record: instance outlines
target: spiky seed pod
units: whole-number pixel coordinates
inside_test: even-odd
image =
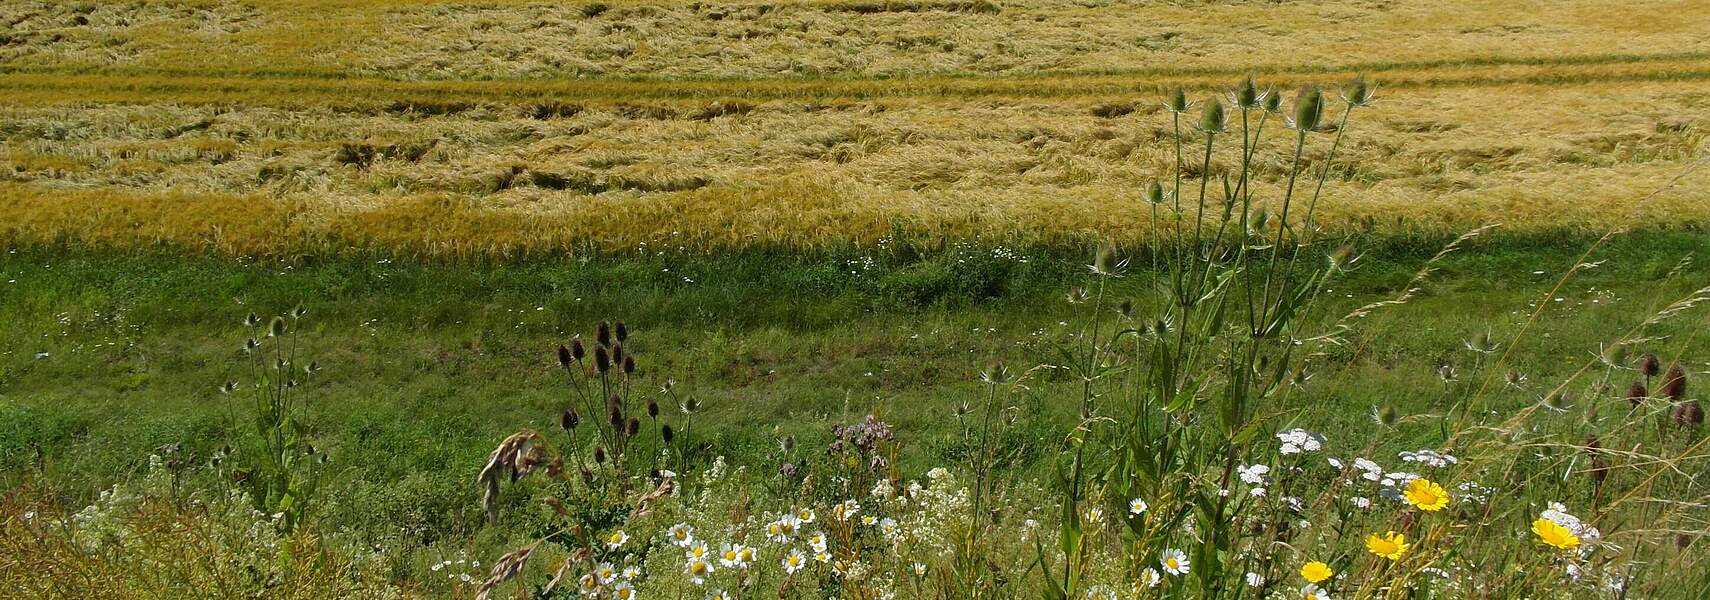
[[[1682,426],[1697,427],[1705,423],[1705,408],[1696,400],[1686,400],[1686,402],[1674,402],[1674,421]]]
[[[229,394],[237,390],[239,385],[239,384],[234,381],[229,381],[220,387],[221,393]]]
[[[1674,401],[1679,401],[1683,399],[1686,389],[1686,374],[1680,365],[1677,363],[1672,365],[1665,376],[1660,391],[1662,396]]]
[[[597,323],[595,328],[596,340],[597,344],[604,346],[610,346],[612,342],[611,337],[611,326],[609,322],[602,320]]]
[[[691,397],[684,402],[681,408],[686,413],[693,413],[698,412],[700,405],[698,399]]]
[[[1686,549],[1692,542],[1694,538],[1690,535],[1685,533],[1681,533],[1676,535],[1675,544],[1678,549]]]
[[[621,366],[625,358],[625,354],[622,342],[611,344],[611,356],[612,364]]]
[[[581,361],[586,355],[586,351],[582,341],[578,338],[571,340],[570,351],[571,357],[576,361]]]
[[[286,331],[286,324],[283,317],[274,317],[270,323],[268,335],[271,337],[275,337],[282,336]]]
[[[574,431],[579,425],[580,421],[580,417],[573,407],[564,411],[561,416],[561,427],[567,431]]]
[[[1344,88],[1342,97],[1344,101],[1353,106],[1368,106],[1375,94],[1375,86],[1370,85],[1363,74],[1357,76]]]
[[[674,439],[674,429],[668,424],[663,424],[660,431],[661,438],[666,444],[670,444]]]
[[[1095,255],[1094,261],[1092,265],[1092,271],[1097,274],[1107,276],[1116,274],[1116,261],[1114,246],[1108,240],[1101,243]]]
[[[594,352],[596,369],[600,373],[605,373],[609,371],[612,363],[608,351],[604,345],[596,345]]]
[[[608,404],[608,411],[609,423],[617,430],[621,430],[624,428],[626,419],[621,408],[616,404]]]
[[[603,464],[606,459],[606,453],[603,447],[596,447],[593,456],[596,464]]]
[[[618,342],[626,341],[628,336],[627,326],[622,320],[615,322],[615,336]]]
[[[574,359],[569,348],[561,344],[557,349],[557,358],[562,368],[568,368]]]
[[[1639,371],[1646,377],[1654,377],[1661,373],[1660,361],[1654,353],[1647,352],[1640,357]]]
[[[1146,194],[1146,201],[1152,204],[1162,204],[1165,200],[1165,193],[1163,187],[1159,181],[1153,180],[1148,187]]]
[[[1548,408],[1560,412],[1568,410],[1571,407],[1572,401],[1571,395],[1564,390],[1556,390],[1545,397],[1545,404]]]
[[[658,418],[660,411],[660,407],[656,401],[650,399],[646,406],[646,413],[651,418]]]
[[[640,422],[638,418],[631,417],[627,422],[626,431],[626,435],[633,437],[639,433],[640,426]]]
[[[1227,117],[1225,109],[1221,101],[1214,97],[1207,100],[1204,107],[1199,128],[1209,134],[1216,134],[1226,131],[1227,125]]]
[[[1635,380],[1629,387],[1627,393],[1627,398],[1632,406],[1636,408],[1642,404],[1645,399],[1649,397],[1649,392],[1643,382]]]
[[[1250,74],[1241,83],[1237,85],[1232,95],[1235,104],[1239,107],[1245,109],[1258,109],[1263,99],[1259,89]]]
[[[288,314],[294,319],[300,319],[307,315],[307,309],[300,305],[296,305]]]
[[[1385,405],[1374,410],[1374,419],[1377,423],[1386,427],[1393,427],[1398,421],[1399,417],[1396,410],[1393,406]]]
[[[1295,102],[1293,122],[1294,127],[1302,131],[1310,131],[1315,130],[1322,124],[1323,110],[1323,97],[1322,90],[1315,86],[1308,86],[1302,88],[1297,95]]]
[[[1271,88],[1268,87],[1264,95],[1263,107],[1266,112],[1273,113],[1278,113],[1281,111],[1282,103],[1281,95]]]
[[[259,316],[253,312],[247,314],[244,320],[244,325],[250,327],[260,326],[261,320]]]
[[[633,374],[636,369],[636,364],[633,355],[626,355],[623,362],[622,369],[625,374]]]
[[[782,441],[781,446],[785,453],[792,452],[796,446],[796,439],[793,434],[785,437]]]
[[[1697,427],[1703,424],[1704,412],[1700,403],[1696,400],[1677,402],[1671,414],[1677,424],[1684,426]]]
[[[1135,316],[1135,306],[1133,300],[1129,299],[1125,299],[1118,305],[1118,311],[1124,318],[1131,319]]]
[[[1336,248],[1328,257],[1330,269],[1339,271],[1344,270],[1355,260],[1354,249],[1351,245],[1343,245]]]
[[[1187,111],[1189,107],[1189,103],[1184,89],[1178,88],[1171,92],[1165,101],[1164,106],[1166,110],[1175,113],[1183,113]]]

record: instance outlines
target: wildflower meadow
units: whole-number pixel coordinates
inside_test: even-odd
[[[1700,8],[1666,20],[1596,1],[1520,12],[1476,0],[1442,7],[1119,2],[446,3],[18,2],[1,7],[0,86],[19,96],[0,119],[0,598],[915,599],[1171,600],[1700,599],[1710,587],[1710,448],[1700,383],[1710,372],[1710,281],[1702,38],[1679,30]]]

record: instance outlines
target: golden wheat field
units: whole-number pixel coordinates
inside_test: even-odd
[[[1520,9],[1506,2],[843,2],[299,2],[8,2],[1,5],[0,88],[9,100],[0,109],[0,232],[17,239],[184,244],[246,254],[356,246],[455,255],[671,245],[700,248],[869,244],[886,238],[989,239],[1045,244],[1099,237],[1145,240],[1149,221],[1138,191],[1173,165],[1170,115],[1159,108],[1164,91],[1183,86],[1195,100],[1222,93],[1245,73],[1282,90],[1364,74],[1379,86],[1378,101],[1356,117],[1348,143],[1331,162],[1324,227],[1442,235],[1497,221],[1508,231],[1600,231],[1629,225],[1710,221],[1709,174],[1683,172],[1702,151],[1710,105],[1710,5],[1698,2],[1546,2]],[[1263,125],[1275,148],[1255,157],[1261,196],[1270,196],[1287,171],[1289,135],[1278,117]],[[1327,135],[1305,151],[1308,169],[1327,162]],[[1210,176],[1228,171],[1239,151],[1215,155]]]

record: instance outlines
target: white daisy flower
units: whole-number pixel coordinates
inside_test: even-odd
[[[708,558],[709,553],[709,549],[706,543],[697,541],[690,544],[685,551],[685,558],[691,560],[703,560]]]
[[[920,562],[914,562],[911,566],[913,574],[917,577],[924,577],[927,572],[927,564]]]
[[[740,565],[743,546],[739,544],[734,545],[728,543],[721,545],[719,552],[719,561],[721,566],[728,567],[735,567]]]
[[[816,521],[816,513],[810,508],[801,508],[796,513],[796,518],[800,524],[810,524]]]
[[[807,563],[807,559],[800,550],[792,550],[789,554],[784,557],[781,562],[782,566],[788,574],[793,574],[802,569]]]
[[[667,537],[672,543],[681,547],[687,547],[694,542],[693,531],[693,527],[685,523],[679,523],[667,529]]]
[[[810,547],[817,553],[821,553],[827,550],[828,545],[826,536],[821,532],[816,532],[808,536],[807,540]]]
[[[1253,572],[1248,572],[1245,576],[1246,583],[1249,587],[1258,588],[1262,587],[1265,582],[1265,577],[1259,573]]]
[[[1145,512],[1149,507],[1147,503],[1141,498],[1135,498],[1130,500],[1129,505],[1129,512],[1133,515],[1139,515]]]
[[[1083,516],[1088,523],[1097,523],[1101,522],[1104,514],[1103,509],[1099,507],[1091,507],[1084,511]]]
[[[593,573],[597,581],[601,584],[609,584],[616,580],[617,574],[616,568],[610,562],[603,562],[598,565]]]
[[[734,600],[734,596],[729,595],[722,590],[714,587],[705,597],[705,600]]]
[[[1149,588],[1155,588],[1161,581],[1162,577],[1155,569],[1148,567],[1143,570],[1140,576],[1140,583]]]
[[[638,597],[637,592],[633,585],[627,582],[623,582],[614,586],[612,593],[613,600],[634,600]]]
[[[1331,600],[1331,597],[1324,590],[1313,584],[1308,584],[1300,589],[1300,594],[1299,598],[1302,600]]]
[[[1190,562],[1184,552],[1178,549],[1171,548],[1162,552],[1160,556],[1160,563],[1164,570],[1170,574],[1179,576],[1188,573],[1190,568]]]
[[[687,560],[684,569],[685,573],[695,585],[703,585],[706,579],[714,570],[712,564],[706,560],[701,558],[692,558]]]
[[[606,542],[608,549],[614,550],[620,548],[628,541],[629,537],[623,530],[618,530],[608,535]]]

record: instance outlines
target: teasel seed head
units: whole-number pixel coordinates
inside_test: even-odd
[[[1442,364],[1437,368],[1436,373],[1440,380],[1446,383],[1453,382],[1459,378],[1455,368],[1451,365],[1447,364]]]
[[[254,327],[261,325],[261,318],[255,313],[250,311],[246,316],[243,322],[245,326]]]
[[[1672,411],[1672,415],[1677,424],[1684,426],[1697,427],[1703,424],[1704,418],[1704,412],[1700,403],[1696,400],[1678,401]]]
[[[615,322],[615,336],[618,342],[626,341],[628,336],[627,326],[622,320]]]
[[[1297,95],[1295,102],[1293,126],[1303,132],[1316,130],[1322,124],[1323,108],[1323,95],[1321,89],[1315,86],[1308,86],[1302,88]]]
[[[229,394],[237,390],[240,384],[234,381],[228,381],[220,387],[220,392],[224,394]]]
[[[574,408],[565,410],[562,414],[560,425],[565,431],[570,432],[574,431],[579,426],[580,420],[580,416]]]
[[[1392,427],[1398,422],[1399,418],[1398,413],[1394,407],[1386,404],[1375,408],[1373,412],[1374,421],[1379,424],[1386,427]]]
[[[1167,97],[1164,104],[1165,110],[1175,113],[1184,113],[1188,110],[1189,106],[1185,90],[1181,88],[1175,88]]]
[[[1280,113],[1282,105],[1282,101],[1281,94],[1277,93],[1274,88],[1267,88],[1263,101],[1263,109],[1269,113]]]
[[[640,422],[638,418],[632,417],[627,421],[626,431],[626,435],[632,437],[638,434],[640,429]]]
[[[1471,351],[1485,354],[1489,354],[1494,352],[1498,349],[1499,345],[1494,339],[1493,335],[1489,330],[1485,330],[1479,336],[1465,341],[1464,344],[1467,349]]]
[[[622,342],[618,342],[611,345],[611,356],[612,364],[615,365],[621,366],[625,358],[625,354]]]
[[[606,459],[606,453],[603,447],[596,447],[593,456],[596,464],[603,464]]]
[[[1114,245],[1107,240],[1101,243],[1095,255],[1095,258],[1091,268],[1094,273],[1105,276],[1112,276],[1117,274],[1118,266],[1118,262],[1115,256],[1115,252]]]
[[[633,374],[636,369],[635,361],[632,355],[627,355],[624,357],[622,369],[626,375]]]
[[[1674,401],[1679,401],[1683,399],[1686,389],[1686,375],[1679,363],[1671,365],[1667,372],[1660,390],[1662,396]]]
[[[1329,267],[1335,271],[1345,271],[1355,262],[1360,258],[1355,253],[1353,246],[1348,245],[1341,245],[1328,255]]]
[[[1155,205],[1163,203],[1166,199],[1165,193],[1162,184],[1157,180],[1153,180],[1149,185],[1145,197],[1147,202]]]
[[[1132,319],[1135,315],[1135,305],[1133,299],[1125,299],[1119,303],[1118,312],[1126,319]]]
[[[1556,389],[1546,396],[1544,403],[1546,407],[1559,412],[1564,412],[1570,408],[1571,404],[1571,395],[1564,390]]]
[[[570,346],[570,356],[576,361],[580,361],[585,357],[586,353],[585,347],[579,337],[572,340]]]
[[[557,347],[557,358],[562,368],[569,368],[574,359],[571,350],[562,344]]]
[[[1624,344],[1611,344],[1611,345],[1603,347],[1600,359],[1605,365],[1613,367],[1618,366],[1624,366],[1627,360],[1628,346]]]
[[[1521,387],[1527,382],[1528,378],[1525,374],[1519,371],[1510,369],[1505,374],[1505,381],[1507,385],[1517,388]]]
[[[1227,128],[1227,117],[1224,106],[1221,101],[1214,97],[1207,100],[1204,107],[1200,124],[1200,129],[1209,134],[1223,133]]]
[[[1646,377],[1654,377],[1661,373],[1660,361],[1654,353],[1647,352],[1640,357],[1639,371]]]
[[[1636,380],[1629,386],[1627,393],[1627,399],[1633,407],[1637,407],[1641,405],[1645,399],[1649,397],[1649,392],[1645,385],[1642,381]]]
[[[981,381],[990,385],[1001,385],[1008,382],[1009,376],[1009,370],[1007,366],[1001,362],[997,362],[980,374]]]
[[[597,345],[610,346],[612,342],[611,337],[611,326],[609,322],[603,320],[596,323],[595,330]]]
[[[1263,93],[1258,87],[1250,74],[1240,83],[1236,87],[1232,95],[1233,102],[1241,109],[1256,109],[1260,107],[1263,101]]]
[[[283,317],[274,317],[270,323],[268,335],[271,337],[275,337],[282,336],[286,331],[286,324]]]
[[[601,345],[596,345],[594,352],[596,369],[600,373],[605,373],[609,371],[611,367],[611,361],[609,353],[605,346]]]
[[[1366,106],[1370,104],[1375,94],[1375,86],[1370,85],[1363,74],[1355,77],[1343,90],[1342,99],[1352,106]]]
[[[793,434],[785,436],[780,445],[785,453],[793,452],[796,447],[797,442],[795,436]]]
[[[244,353],[251,353],[259,349],[261,342],[254,338],[248,338],[245,343],[243,349]]]
[[[662,424],[660,432],[661,438],[665,444],[669,444],[673,442],[675,433],[674,430],[670,424]]]

